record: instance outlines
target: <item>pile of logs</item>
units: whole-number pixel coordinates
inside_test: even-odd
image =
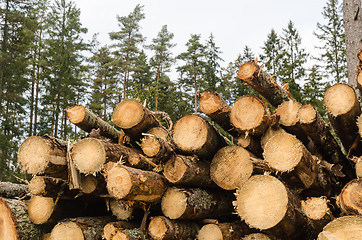
[[[125,239],[153,239],[157,240],[186,239],[212,240],[253,239],[302,239],[362,239],[362,149],[360,138],[362,131],[361,109],[354,89],[345,84],[336,84],[325,91],[324,102],[331,125],[327,124],[312,105],[302,105],[260,68],[256,61],[250,61],[240,67],[238,77],[256,90],[260,96],[241,96],[230,108],[218,93],[203,92],[200,97],[200,108],[203,115],[189,114],[179,119],[170,130],[161,125],[156,116],[136,99],[127,99],[118,104],[113,113],[111,121],[115,126],[101,119],[85,107],[80,105],[66,108],[69,121],[90,134],[77,142],[64,141],[48,136],[33,136],[26,139],[18,149],[18,162],[23,172],[34,175],[28,185],[0,186],[0,239],[49,239],[53,240],[104,239],[108,240]],[[220,127],[227,133],[221,136]]]

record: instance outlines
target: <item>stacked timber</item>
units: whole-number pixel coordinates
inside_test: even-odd
[[[272,77],[265,73],[255,60],[240,66],[238,77],[256,90],[260,96],[240,96],[230,107],[219,93],[206,92],[200,93],[200,108],[208,118],[198,114],[187,114],[176,121],[172,129],[165,129],[155,115],[137,99],[127,99],[118,104],[113,113],[110,123],[99,117],[84,106],[78,105],[66,109],[69,120],[82,130],[88,132],[88,136],[75,142],[61,140],[48,136],[33,136],[26,139],[19,148],[18,163],[24,172],[33,176],[28,185],[15,191],[9,184],[0,184],[0,212],[0,232],[0,239],[89,239],[135,239],[176,240],[198,239],[213,240],[256,239],[283,240],[342,239],[360,239],[362,226],[361,218],[362,161],[358,129],[362,122],[361,111],[353,89],[344,84],[337,84],[326,90],[324,102],[332,125],[327,124],[312,105],[303,105],[295,100],[286,89],[279,86]]]

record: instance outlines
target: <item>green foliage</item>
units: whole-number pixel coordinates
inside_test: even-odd
[[[203,80],[205,83],[205,90],[214,91],[216,91],[218,83],[221,81],[221,75],[222,69],[221,71],[220,61],[223,61],[221,57],[220,56],[221,52],[217,46],[214,40],[214,37],[211,33],[206,44],[206,51],[205,55],[206,59],[205,71],[204,73]]]

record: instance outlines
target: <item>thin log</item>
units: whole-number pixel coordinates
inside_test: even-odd
[[[334,239],[343,240],[362,239],[362,216],[358,215],[354,216],[346,216],[338,218],[334,220],[325,226],[323,230],[318,236],[318,240],[329,240]]]
[[[116,236],[118,232],[122,232],[122,230],[129,229],[133,229],[138,227],[136,223],[132,222],[124,221],[119,221],[115,222],[110,222],[105,225],[103,230],[102,239],[109,240],[115,240],[117,239]],[[119,237],[118,239],[120,239]]]
[[[356,81],[357,81],[357,87],[361,92],[362,90],[362,71],[358,71],[360,72],[358,73]]]
[[[141,141],[141,146],[143,153],[147,156],[151,158],[153,158],[153,162],[156,163],[164,162],[168,160],[175,154],[174,151],[174,146],[169,143],[165,141],[159,137],[152,135],[148,135],[148,134],[143,137]]]
[[[118,220],[129,220],[132,215],[134,209],[133,204],[134,206],[134,203],[130,201],[121,200],[117,199],[111,199],[109,203],[110,209],[112,213],[117,219]]]
[[[357,177],[358,178],[362,178],[362,158],[358,158],[357,162],[356,160],[355,169]]]
[[[230,223],[228,222],[224,222],[226,223],[208,224],[204,225],[200,230],[197,237],[198,240],[220,240],[218,239],[229,240],[240,239],[251,232],[249,227],[244,223],[240,222],[234,222]]]
[[[29,191],[32,195],[36,195],[46,197],[56,198],[57,197],[74,197],[80,192],[75,190],[71,191],[70,192],[67,182],[62,179],[44,176],[34,176],[29,183]]]
[[[95,175],[97,176],[89,175],[82,175],[81,178],[80,189],[84,194],[99,195],[103,195],[107,194],[106,185],[105,179],[104,179],[103,175],[99,174]]]
[[[9,182],[0,182],[0,197],[9,198],[20,198],[27,194],[29,192],[28,185],[24,184],[17,184]]]
[[[258,157],[262,157],[262,154],[263,150],[260,143],[260,138],[244,134],[240,134],[237,138],[237,145],[238,145],[244,148]]]
[[[344,213],[348,215],[353,215],[357,214],[362,215],[362,179],[355,179],[346,184],[346,185],[342,190],[337,199],[337,204],[342,211]]]
[[[152,135],[157,136],[155,137],[159,137],[164,141],[170,143],[172,143],[172,139],[171,135],[168,130],[161,126],[157,127],[154,127],[147,131],[146,133]]]
[[[143,240],[151,240],[151,239],[147,237],[145,233],[139,228],[135,228],[131,229],[123,229],[116,231],[116,232],[109,240],[119,240],[117,239],[124,240],[138,240],[142,239]],[[105,239],[107,240],[109,239]]]
[[[271,240],[271,238],[264,234],[260,233],[252,233],[254,234],[250,234],[244,237],[242,240]]]

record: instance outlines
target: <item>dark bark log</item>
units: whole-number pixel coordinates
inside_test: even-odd
[[[122,221],[119,221],[115,222],[110,222],[105,225],[103,230],[102,239],[109,240],[115,240],[120,238],[116,238],[118,232],[121,232],[126,229],[133,229],[138,227],[138,224],[134,223],[135,222]]]
[[[318,240],[329,240],[333,239],[344,240],[358,239],[362,239],[362,216],[356,216],[358,215],[354,216],[346,216],[338,218],[334,220],[325,226],[323,230],[318,236]]]
[[[29,190],[27,185],[25,184],[17,184],[9,182],[0,182],[0,197],[9,198],[20,198],[29,193]]]

